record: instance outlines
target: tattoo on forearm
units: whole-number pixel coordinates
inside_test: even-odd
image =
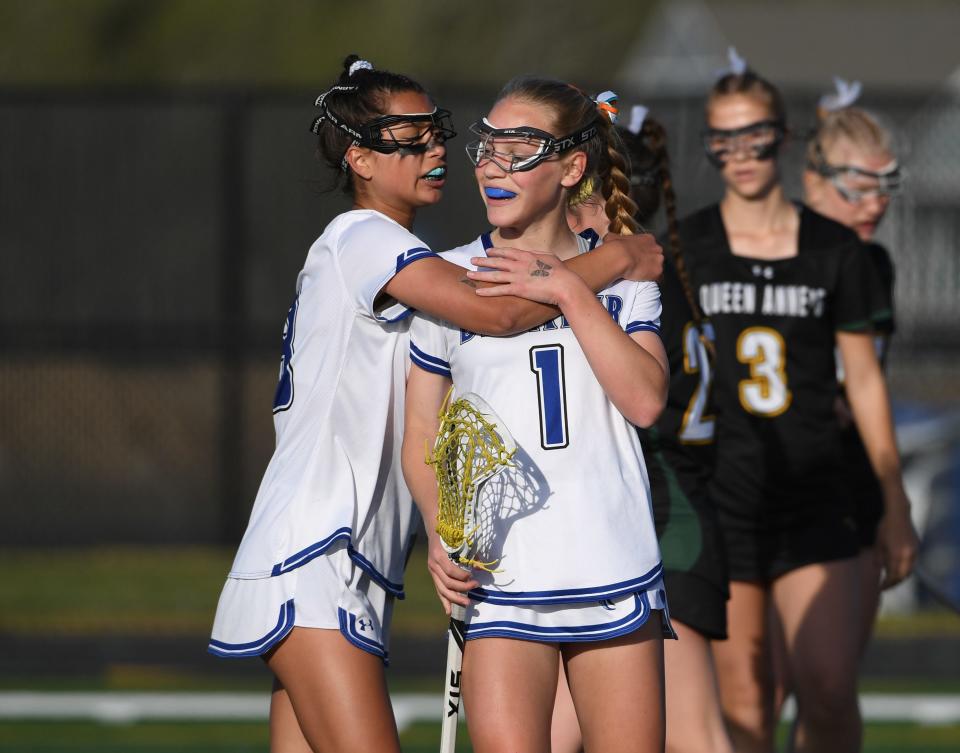
[[[530,273],[530,276],[535,277],[548,277],[552,270],[552,266],[540,260],[536,260],[537,268]]]
[[[478,287],[476,282],[466,277],[462,277],[460,282],[472,288],[477,289]]]

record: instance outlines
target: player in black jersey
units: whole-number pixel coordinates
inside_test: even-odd
[[[820,213],[854,230],[864,244],[880,279],[883,302],[891,310],[891,317],[876,330],[875,343],[881,367],[885,365],[891,337],[894,331],[893,306],[894,267],[888,251],[874,240],[874,234],[888,207],[892,196],[899,192],[900,170],[894,152],[891,134],[870,113],[853,105],[860,90],[859,84],[838,81],[838,92],[821,98],[818,109],[818,126],[807,147],[807,161],[803,181],[805,201]],[[842,429],[844,460],[851,485],[860,543],[860,564],[862,597],[861,650],[865,649],[870,637],[878,606],[882,582],[882,552],[907,546],[917,549],[917,538],[912,526],[898,516],[884,517],[882,489],[871,466],[861,438],[852,420],[845,398],[841,395],[836,402]],[[838,372],[842,386],[843,372],[841,363]]]
[[[776,153],[786,133],[783,103],[775,87],[745,67],[719,78],[709,95],[704,143],[709,160],[720,170],[726,188],[723,200],[681,221],[680,240],[702,308],[714,327],[716,347],[713,402],[716,413],[717,457],[709,493],[718,510],[728,558],[731,598],[728,607],[728,640],[714,644],[723,705],[737,751],[773,750],[773,701],[767,611],[774,609],[783,628],[788,664],[799,705],[795,751],[859,751],[861,729],[856,690],[860,613],[858,535],[833,404],[836,391],[834,348],[838,347],[845,365],[848,399],[883,489],[887,515],[909,518],[909,504],[903,489],[886,388],[870,335],[886,306],[874,271],[855,233],[808,208],[788,202],[780,185]],[[896,583],[910,572],[914,551],[905,548],[885,553],[886,579]]]
[[[695,300],[681,253],[665,130],[639,106],[633,107],[627,128],[618,128],[631,164],[631,196],[638,206],[637,219],[646,224],[658,211],[662,198],[668,225],[666,240],[660,239],[661,245],[669,248],[660,285],[663,310],[660,333],[669,359],[671,377],[667,405],[656,424],[648,430],[639,430],[649,477],[655,522],[661,549],[671,620],[680,640],[664,643],[666,706],[666,749],[674,753],[709,750],[713,753],[730,753],[732,746],[723,721],[710,640],[726,638],[726,604],[728,588],[723,544],[714,508],[708,502],[706,490],[713,466],[714,419],[708,407],[711,367],[712,331]],[[557,753],[580,750],[575,716],[559,704],[554,719],[553,751]],[[571,207],[570,225],[577,231],[590,227],[602,235],[607,231],[601,202],[592,196]]]

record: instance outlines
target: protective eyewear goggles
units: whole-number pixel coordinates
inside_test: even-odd
[[[352,93],[358,89],[354,86],[335,86],[318,97],[315,104],[322,111],[312,122],[311,131],[318,135],[322,124],[326,121],[352,138],[352,145],[368,148],[381,153],[422,154],[434,146],[456,136],[449,111],[437,108],[428,113],[396,114],[382,116],[356,127],[346,123],[327,103],[327,97],[333,93]],[[341,162],[341,167],[346,173],[348,166],[345,155]]]
[[[530,171],[541,163],[584,144],[597,135],[599,126],[596,120],[585,127],[565,137],[557,138],[547,132],[528,126],[512,128],[497,128],[484,119],[469,126],[471,131],[480,138],[466,146],[467,157],[476,168],[489,160],[506,173]]]
[[[726,165],[734,155],[743,154],[752,159],[761,160],[768,160],[774,157],[786,133],[785,123],[781,120],[764,120],[736,129],[705,129],[702,133],[702,140],[707,158],[718,169]]]
[[[808,168],[829,180],[843,199],[850,203],[858,203],[868,197],[877,197],[884,198],[896,196],[900,193],[902,174],[900,166],[895,160],[886,168],[880,171],[872,171],[850,165],[832,165],[827,162],[819,143],[815,143],[816,160],[807,161]]]
[[[361,136],[358,145],[382,153],[387,154],[399,151],[403,154],[422,154],[437,144],[442,144],[457,135],[453,127],[450,111],[435,108],[432,112],[383,116],[368,122],[358,129]]]

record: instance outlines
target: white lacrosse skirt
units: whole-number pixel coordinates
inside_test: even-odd
[[[651,614],[659,612],[663,638],[676,638],[670,619],[662,580],[650,589],[599,601],[531,606],[474,601],[467,610],[465,638],[469,640],[494,637],[557,643],[603,641],[631,633],[645,625]]]
[[[388,637],[394,597],[380,586],[349,557],[346,546],[340,546],[305,565],[275,577],[250,579],[228,577],[220,597],[208,650],[212,654],[225,658],[239,658],[263,655],[285,638],[294,626],[301,627],[339,630],[350,644],[381,658],[388,665]]]
[[[297,281],[297,294],[285,321],[279,379],[273,407],[277,444],[260,486],[245,533],[228,576],[215,619],[210,651],[219,656],[256,656],[272,648],[295,626],[339,629],[354,644],[385,659],[387,625],[392,597],[403,598],[403,570],[419,517],[402,477],[400,462],[410,309],[383,297],[383,288],[402,268],[435,256],[417,237],[386,216],[371,210],[354,210],[335,217],[312,246]]]

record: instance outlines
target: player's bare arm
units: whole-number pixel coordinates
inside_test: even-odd
[[[385,292],[405,304],[431,315],[478,333],[492,335],[516,334],[555,318],[559,312],[556,308],[525,299],[507,299],[497,302],[478,300],[475,290],[479,281],[469,279],[462,268],[443,259],[425,259],[402,270],[386,284]],[[616,236],[615,242],[601,246],[591,252],[565,262],[595,292],[599,292],[617,279],[656,279],[662,274],[663,252],[650,234],[625,237]]]
[[[903,486],[899,456],[896,446],[889,400],[886,384],[877,358],[871,334],[837,333],[837,341],[845,368],[848,399],[859,431],[869,458],[882,488],[884,500],[884,514],[878,530],[878,548],[884,564],[884,588],[894,585],[909,576],[917,556],[918,538],[910,517],[910,503]]]
[[[625,417],[637,426],[649,426],[657,419],[665,404],[669,380],[669,367],[662,343],[656,334],[645,332],[629,335],[616,323],[584,282],[556,257],[531,253],[515,249],[489,249],[490,258],[483,262],[491,271],[467,273],[470,278],[502,283],[495,287],[478,290],[478,295],[490,297],[509,294],[526,297],[556,306],[560,309],[573,330],[595,375],[609,398]]]

